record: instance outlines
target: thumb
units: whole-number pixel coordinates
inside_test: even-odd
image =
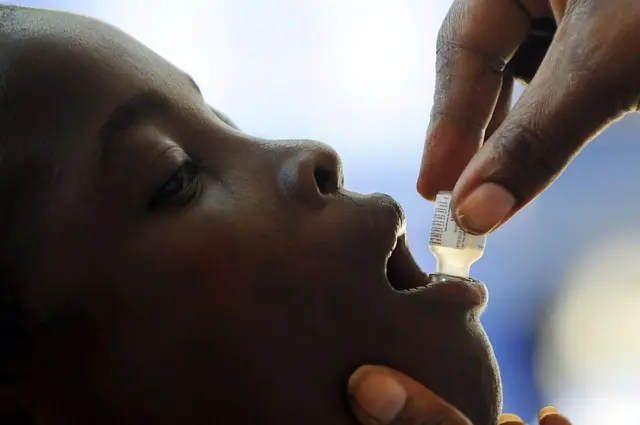
[[[364,425],[472,425],[470,421],[460,412],[423,386],[405,375],[392,369],[380,366],[363,366],[354,373],[349,381],[348,388],[352,410],[357,419]]]
[[[572,13],[565,16],[548,51],[535,76],[517,104],[502,124],[471,160],[460,177],[453,192],[454,215],[460,226],[471,233],[482,234],[492,231],[532,200],[552,183],[581,149],[597,132],[632,108],[639,94],[636,73],[640,66],[639,55],[628,51],[629,41],[623,39],[630,33],[628,24],[620,21],[620,10],[609,13],[612,6],[601,5],[598,10],[590,11],[588,5],[595,2],[577,2]],[[617,16],[615,30],[610,24],[613,12]],[[627,28],[618,28],[618,23]]]

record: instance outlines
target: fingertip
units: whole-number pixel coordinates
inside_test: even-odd
[[[557,408],[553,406],[547,406],[540,410],[538,417],[539,421],[542,421],[546,416],[553,415],[559,415],[559,412]]]
[[[458,204],[454,211],[455,218],[459,225],[466,231],[473,234],[485,234],[490,232],[503,222],[512,212],[516,204],[516,198],[504,187],[495,183],[489,182],[481,184],[467,195],[461,199],[457,200]]]
[[[569,419],[563,416],[556,407],[552,406],[548,406],[542,409],[541,409],[538,415],[539,425],[571,425]]]
[[[367,365],[363,366],[360,366],[350,377],[348,381],[348,389],[351,393],[367,375],[377,370],[376,366]]]
[[[500,425],[509,425],[524,424],[524,421],[518,416],[514,414],[508,413],[504,413],[500,415],[498,423]]]
[[[420,195],[426,200],[433,202],[436,198],[437,192],[433,190],[429,184],[428,179],[424,178],[422,172],[417,181],[417,190]]]
[[[386,424],[393,421],[406,404],[407,396],[405,388],[385,368],[377,366],[362,366],[353,373],[348,382],[348,391],[354,413],[363,424],[373,423],[378,424]]]
[[[372,377],[374,377],[381,375],[391,376],[391,375],[386,367],[375,365],[363,365],[358,368],[349,378],[347,385],[348,394],[353,395],[362,390],[367,391],[366,382],[370,381]]]
[[[468,124],[455,117],[444,115],[440,115],[433,118],[426,138],[417,185],[418,191],[425,199],[433,201],[440,191],[451,191],[467,166],[479,149],[483,138],[484,130],[474,127],[470,128]]]

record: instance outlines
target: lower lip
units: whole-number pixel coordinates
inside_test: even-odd
[[[465,308],[469,308],[480,311],[485,308],[488,300],[488,292],[484,283],[472,278],[463,278],[442,274],[430,274],[425,285],[417,288],[398,291],[403,294],[410,294],[414,296],[421,294],[427,297],[435,297],[437,302],[444,302],[458,305],[462,304]]]

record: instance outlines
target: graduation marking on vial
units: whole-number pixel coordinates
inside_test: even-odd
[[[470,277],[470,267],[483,255],[486,241],[486,235],[474,235],[467,233],[458,226],[451,213],[451,192],[440,192],[436,198],[432,222],[432,227],[430,235],[430,249],[436,259],[436,273],[466,278]]]

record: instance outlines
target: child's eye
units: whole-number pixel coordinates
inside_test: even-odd
[[[149,209],[156,209],[165,206],[183,206],[189,203],[197,192],[199,184],[199,177],[201,170],[200,166],[189,160],[184,163],[159,189],[157,189],[149,201],[148,204]]]

